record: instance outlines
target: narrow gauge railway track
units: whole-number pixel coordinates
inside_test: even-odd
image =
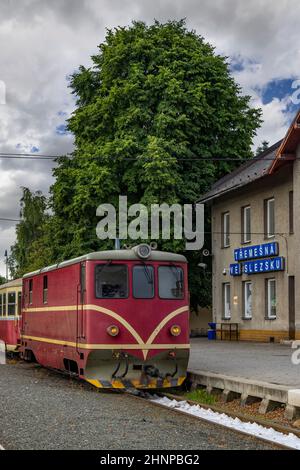
[[[171,412],[178,413],[197,421],[201,421],[205,423],[209,423],[225,430],[230,430],[231,431],[249,438],[249,436],[258,441],[262,441],[279,449],[286,450],[296,450],[292,447],[272,441],[269,439],[259,436],[227,426],[221,423],[216,423],[208,419],[191,414],[177,408],[172,408],[162,404],[150,399],[151,393],[136,393],[130,390],[123,390],[115,393],[122,393],[133,399],[139,400],[146,401],[154,406],[162,408]],[[286,428],[282,426],[274,424],[274,426],[268,425],[270,426],[264,425],[264,427],[268,427],[285,434],[293,433],[300,438],[300,433],[290,428]],[[180,397],[178,396],[166,393],[156,393],[160,397],[165,397],[170,399],[174,399],[180,402]],[[211,409],[210,406],[197,403],[200,407],[207,409]],[[230,416],[222,410],[215,410],[220,413]],[[261,423],[254,420],[251,420],[252,423],[256,423],[262,425]],[[244,418],[244,421],[249,421],[249,419]],[[234,417],[234,414],[229,414],[233,417]],[[238,418],[242,420],[241,416]],[[196,405],[194,402],[191,404]]]

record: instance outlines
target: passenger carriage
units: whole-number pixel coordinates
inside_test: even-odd
[[[189,320],[187,262],[184,256],[172,253],[154,251],[147,245],[143,244],[131,249],[96,252],[25,275],[23,281],[23,310],[21,332],[21,354],[23,358],[36,361],[45,366],[73,373],[100,388],[156,388],[178,386],[185,380],[189,351]]]
[[[20,329],[21,307],[22,283],[22,279],[15,279],[17,280],[10,281],[4,284],[0,285],[0,340],[4,342],[5,344],[6,351],[13,352],[17,352],[20,341]]]

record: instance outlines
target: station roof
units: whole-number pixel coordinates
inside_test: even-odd
[[[22,286],[22,278],[17,278],[19,279],[12,280],[0,285],[0,289],[4,289],[13,287],[17,287]]]
[[[185,256],[175,253],[152,250],[149,258],[145,259],[141,259],[136,253],[133,249],[123,249],[121,250],[113,250],[94,252],[69,260],[46,267],[24,275],[23,278],[27,278],[41,273],[45,273],[53,270],[65,267],[78,263],[91,260],[92,261],[111,261],[141,261],[145,262],[154,261],[179,262],[187,262]]]
[[[269,174],[272,165],[275,160],[277,152],[282,142],[280,141],[273,145],[256,157],[250,159],[235,170],[222,178],[212,185],[211,190],[204,195],[202,197],[199,202],[205,203],[211,201],[239,188],[244,186]]]

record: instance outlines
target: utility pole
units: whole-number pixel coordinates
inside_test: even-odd
[[[5,257],[6,271],[6,282],[8,282],[8,255],[7,250],[5,250],[4,257]]]

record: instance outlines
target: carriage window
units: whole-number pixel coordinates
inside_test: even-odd
[[[43,303],[46,304],[48,300],[48,276],[44,276],[43,279]]]
[[[16,312],[16,293],[14,292],[9,292],[7,297],[8,303],[8,315],[10,316],[14,316]]]
[[[128,297],[128,278],[127,265],[122,265],[102,264],[96,266],[95,271],[95,278],[96,298],[124,298]]]
[[[146,265],[139,266],[133,266],[133,296],[136,298],[154,298],[154,270],[152,266]]]
[[[183,277],[183,272],[182,268],[174,266],[161,266],[158,268],[159,280],[159,297],[165,299],[180,299],[184,298]]]
[[[22,293],[20,292],[18,292],[18,316],[21,316],[22,298]]]
[[[4,293],[3,296],[2,312],[2,315],[5,316],[6,314],[6,293]]]
[[[0,316],[2,316],[2,294],[0,294]]]
[[[30,279],[29,282],[29,304],[32,304],[33,292],[33,279]]]

